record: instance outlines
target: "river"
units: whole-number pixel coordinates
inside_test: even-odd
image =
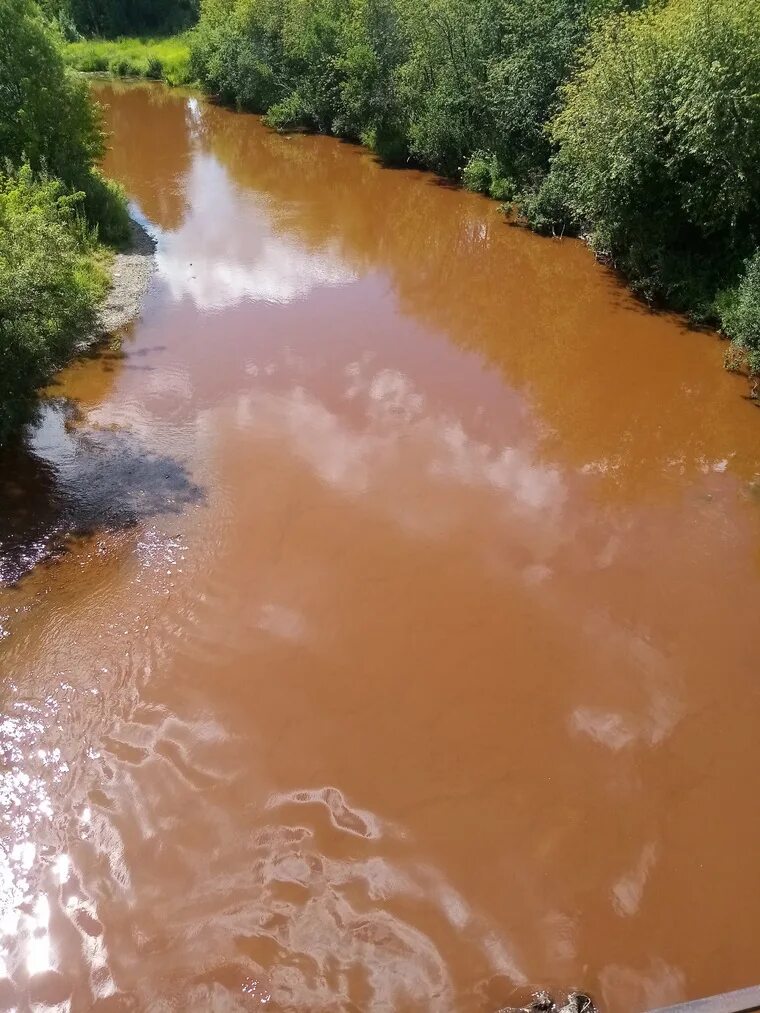
[[[741,380],[721,370],[722,344],[636,302],[579,242],[539,238],[507,223],[496,205],[420,172],[382,169],[368,152],[329,138],[275,135],[257,120],[157,86],[97,83],[113,143],[105,163],[157,241],[157,267],[142,317],[116,342],[66,369],[25,448],[1,464],[0,813],[0,1008],[115,1011],[235,1010],[492,1012],[540,987],[587,989],[608,1013],[626,1013],[760,982],[755,921],[760,894],[760,415]]]

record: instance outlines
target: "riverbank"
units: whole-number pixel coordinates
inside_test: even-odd
[[[139,315],[155,264],[155,242],[140,224],[129,220],[127,242],[115,249],[73,231],[71,222],[59,212],[59,184],[38,185],[28,169],[0,187],[0,255],[0,333],[4,340],[0,347],[0,446],[15,439],[35,413],[38,394],[62,368],[103,337],[116,333]],[[24,205],[24,214],[9,213],[13,200]]]
[[[760,375],[760,131],[760,60],[755,42],[760,25],[760,0],[671,0],[663,5],[631,0],[560,0],[551,5],[505,0],[493,7],[459,0],[388,0],[381,13],[359,0],[338,7],[287,0],[278,6],[263,0],[233,0],[228,4],[204,4],[196,28],[176,37],[80,41],[66,47],[66,61],[75,69],[161,79],[175,85],[195,81],[220,103],[262,115],[276,130],[327,133],[369,146],[385,164],[420,166],[500,201],[536,231],[553,235],[583,235],[598,257],[617,270],[646,305],[676,309],[700,325],[715,326],[733,341],[725,366],[753,377]],[[716,74],[721,65],[734,68],[731,74]]]
[[[95,326],[89,336],[78,345],[79,351],[96,341],[121,329],[138,316],[155,266],[155,241],[138,222],[130,220],[130,239],[125,249],[116,253],[109,266],[110,286],[99,309]]]
[[[615,267],[646,304],[681,311],[698,323],[718,326],[734,343],[730,364],[760,374],[760,129],[760,56],[756,42],[760,24],[760,0],[670,0],[666,4],[608,0],[559,0],[552,4],[507,0],[495,5],[457,0],[388,0],[380,15],[363,0],[336,6],[285,0],[278,10],[265,0],[235,0],[228,4],[205,4],[190,43],[193,71],[206,91],[227,105],[263,114],[272,127],[337,135],[370,146],[385,163],[419,165],[510,205],[533,230],[554,235],[584,235],[597,256]]]
[[[73,69],[84,73],[107,72],[119,77],[140,77],[163,81],[172,86],[191,83],[189,32],[177,35],[152,37],[122,37],[115,39],[84,39],[66,44],[63,48],[63,54],[66,64]]]

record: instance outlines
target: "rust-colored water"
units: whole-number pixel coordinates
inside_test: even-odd
[[[642,309],[580,244],[539,239],[507,225],[494,205],[418,173],[382,170],[367,153],[328,139],[274,136],[258,122],[158,88],[100,86],[114,140],[107,162],[158,239],[158,269],[143,315],[121,346],[69,368],[52,393],[78,403],[83,420],[67,426],[65,401],[51,403],[24,451],[3,461],[2,685],[0,1008],[115,1011],[270,1010],[489,1012],[539,986],[587,988],[610,1013],[623,1013],[760,982],[756,911],[760,898],[760,414],[720,365],[720,343]],[[65,540],[66,552],[54,563],[35,565]]]

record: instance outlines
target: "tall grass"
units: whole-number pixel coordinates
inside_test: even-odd
[[[184,34],[166,37],[123,37],[111,40],[99,39],[87,39],[66,44],[64,48],[64,59],[69,66],[81,72],[105,72],[124,77],[142,77],[165,81],[171,85],[189,84],[191,80],[189,61],[190,53],[188,32]]]

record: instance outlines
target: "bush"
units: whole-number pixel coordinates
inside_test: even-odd
[[[125,193],[120,184],[104,176],[100,170],[94,169],[84,178],[82,191],[84,195],[89,217],[95,221],[96,234],[100,240],[115,246],[123,246],[128,241],[130,234],[130,221]]]
[[[339,108],[334,120],[335,132],[354,140],[359,140],[378,154],[381,159],[392,164],[401,164],[407,160],[409,153],[407,110],[401,90],[399,69],[407,58],[409,49],[407,37],[396,0],[354,0],[347,7],[340,28],[340,44],[335,63],[340,75]]]
[[[68,184],[75,185],[103,153],[103,138],[99,116],[89,97],[84,83],[67,74],[54,37],[48,29],[32,0],[0,0],[0,42],[3,48],[0,63],[0,95],[4,96],[0,117],[0,159],[9,159],[16,165],[25,157],[36,171],[44,167]]]
[[[84,210],[91,224],[100,226],[103,237],[120,238],[125,214],[123,199],[115,189],[106,187],[93,166],[104,152],[104,137],[99,110],[90,99],[86,85],[66,70],[55,39],[32,0],[0,0],[0,45],[3,49],[0,64],[0,94],[5,98],[0,110],[0,166],[7,162],[17,166],[26,160],[34,172],[44,172],[58,178],[66,188],[85,194]]]
[[[103,256],[97,244],[98,237],[118,243],[128,236],[128,220],[123,193],[94,167],[105,146],[99,111],[90,100],[86,86],[66,70],[54,35],[31,0],[0,0],[0,163],[0,439],[4,439],[28,414],[34,392],[69,355],[77,340],[85,336],[94,319],[97,301],[104,293],[108,280],[99,263]]]
[[[126,58],[122,56],[118,56],[110,61],[108,68],[110,73],[120,77],[133,76],[139,76],[136,65]]]
[[[547,169],[552,147],[544,125],[558,107],[558,89],[573,69],[578,47],[586,37],[594,18],[618,3],[614,0],[454,0],[397,0],[408,40],[408,55],[400,70],[402,88],[410,119],[409,133],[411,153],[424,164],[448,175],[458,176],[468,159],[480,149],[492,151],[500,166],[500,175],[522,186]]]
[[[287,90],[275,77],[283,75],[283,5],[275,0],[236,0],[231,5],[223,0],[203,0],[201,19],[191,41],[191,71],[205,88],[224,102],[249,111],[264,113],[287,96]]]
[[[82,71],[91,73],[104,72],[109,69],[109,61],[107,57],[103,55],[94,53],[82,60],[77,68]]]
[[[107,285],[106,274],[96,264],[94,239],[81,211],[84,194],[67,194],[61,183],[43,175],[36,178],[28,163],[17,172],[0,174],[0,442],[4,440],[29,415],[35,389],[48,380],[54,369],[61,365],[94,321],[96,305]]]
[[[742,352],[752,373],[760,373],[760,250],[747,263],[742,277],[737,287],[718,301],[723,330],[733,340],[734,346]]]
[[[515,183],[505,175],[497,157],[492,153],[477,150],[469,159],[462,172],[462,182],[467,189],[488,195],[500,201],[511,201],[515,195]]]
[[[585,53],[582,69],[565,90],[565,106],[551,126],[551,136],[560,149],[553,165],[572,217],[586,224],[595,249],[610,255],[647,298],[665,297],[671,304],[709,316],[716,290],[736,276],[744,259],[758,246],[760,223],[760,45],[760,0],[671,0],[636,13],[619,15],[598,26]]]
[[[298,92],[292,92],[287,97],[271,106],[268,111],[265,118],[268,125],[276,129],[284,131],[313,128],[313,124],[307,103]]]
[[[476,151],[469,159],[463,170],[462,177],[463,184],[468,189],[480,193],[487,194],[491,185],[491,169],[492,157],[486,152]]]

